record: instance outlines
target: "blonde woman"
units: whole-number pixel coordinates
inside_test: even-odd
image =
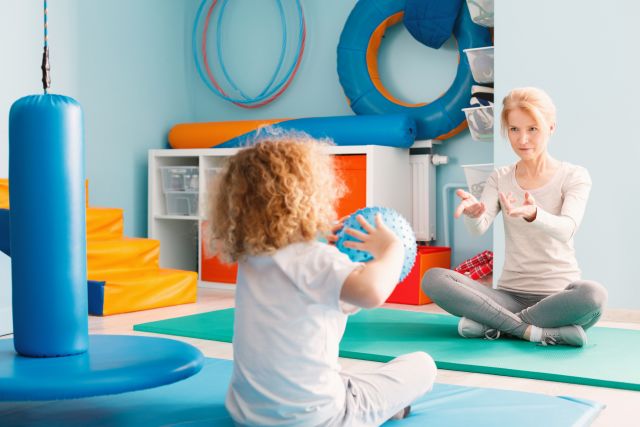
[[[583,217],[591,186],[591,180],[587,169],[552,157],[547,150],[549,140],[556,127],[556,109],[550,97],[540,89],[528,87],[512,90],[504,99],[501,120],[501,132],[506,136],[519,159],[517,163],[497,169],[489,177],[480,200],[463,190],[456,191],[461,201],[454,214],[456,218],[464,215],[467,228],[477,235],[485,233],[499,212],[503,214],[505,234],[505,260],[502,274],[495,290],[488,288],[459,273],[444,269],[432,269],[424,276],[423,289],[437,304],[452,314],[460,317],[458,333],[465,338],[498,338],[501,333],[544,344],[560,344],[581,347],[587,343],[586,330],[598,321],[607,297],[605,287],[593,281],[582,280],[574,249],[574,238]]]
[[[374,307],[382,304],[395,287],[403,262],[403,245],[378,216],[375,229],[360,216],[358,220],[367,233],[346,230],[362,242],[349,242],[348,246],[370,252],[375,259],[365,264],[355,263],[333,246],[316,240],[321,234],[330,239],[335,218],[334,204],[341,194],[342,186],[335,174],[332,159],[326,152],[324,145],[304,135],[280,135],[260,142],[241,151],[230,159],[213,191],[210,228],[212,245],[226,260],[239,262],[233,344],[234,368],[225,406],[239,425],[262,426],[372,426],[407,416],[412,401],[432,388],[436,373],[435,365],[429,354],[418,352],[404,355],[367,372],[349,373],[341,371],[338,361],[338,344],[344,332],[347,316],[359,307]]]

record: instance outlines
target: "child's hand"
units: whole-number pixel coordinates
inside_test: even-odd
[[[535,200],[529,192],[525,192],[525,198],[522,206],[516,207],[512,205],[516,200],[512,193],[506,194],[500,191],[499,196],[500,200],[504,208],[505,213],[509,216],[514,217],[521,217],[527,221],[531,222],[531,221],[535,220],[537,213],[537,207],[535,203]]]
[[[375,228],[366,221],[362,215],[355,217],[365,231],[363,232],[347,227],[344,232],[360,241],[345,240],[343,245],[348,248],[369,252],[375,258],[363,264],[361,268],[356,268],[346,279],[341,289],[340,299],[356,306],[366,308],[372,308],[380,306],[389,296],[397,284],[402,269],[404,254],[404,249],[401,241],[384,223],[381,216],[378,212],[375,216]]]
[[[375,228],[368,223],[362,215],[358,215],[356,218],[366,233],[350,228],[345,229],[345,233],[361,241],[360,242],[348,240],[344,242],[344,247],[365,251],[370,253],[374,259],[378,259],[390,251],[397,250],[402,250],[403,246],[400,240],[384,223],[381,216],[378,212],[375,216]]]
[[[461,189],[456,190],[456,194],[461,200],[461,202],[456,209],[454,213],[454,218],[459,218],[463,214],[472,218],[477,218],[483,214],[486,209],[484,204],[480,202],[471,194]]]
[[[348,218],[350,216],[345,216],[341,218],[332,226],[331,232],[327,237],[327,242],[334,245],[337,241],[338,239],[337,233],[343,228],[344,224],[344,223]]]

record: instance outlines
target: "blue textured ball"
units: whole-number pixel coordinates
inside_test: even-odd
[[[344,247],[344,241],[359,241],[345,232],[345,228],[351,228],[366,233],[356,218],[357,215],[362,215],[368,223],[375,227],[375,214],[380,213],[383,221],[399,238],[402,242],[404,247],[404,261],[402,270],[399,281],[402,281],[410,272],[414,264],[417,252],[417,247],[414,233],[410,224],[403,216],[393,209],[382,207],[368,207],[359,210],[352,214],[344,223],[343,229],[338,232],[336,246],[341,252],[346,254],[353,262],[367,262],[374,257],[368,252]]]

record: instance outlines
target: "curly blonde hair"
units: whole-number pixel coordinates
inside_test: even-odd
[[[329,232],[336,218],[335,203],[344,194],[345,186],[341,179],[336,175],[332,158],[326,150],[328,142],[313,139],[306,134],[288,133],[280,136],[274,135],[264,138],[241,150],[231,158],[211,185],[208,213],[209,219],[205,236],[208,240],[210,250],[218,254],[223,261],[234,262],[248,255],[268,254],[292,243],[309,241]]]

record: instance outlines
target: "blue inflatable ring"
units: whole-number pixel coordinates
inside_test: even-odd
[[[394,98],[383,86],[378,73],[377,58],[378,49],[385,29],[403,20],[405,0],[360,0],[356,4],[346,22],[339,41],[337,52],[337,69],[340,82],[350,103],[352,110],[357,114],[406,114],[414,118],[417,124],[417,139],[447,139],[466,128],[465,114],[461,109],[468,106],[473,80],[466,56],[463,49],[487,46],[492,44],[489,30],[472,22],[468,9],[463,5],[454,25],[453,34],[457,41],[459,53],[459,62],[455,79],[450,88],[439,98],[431,103],[411,104]]]

